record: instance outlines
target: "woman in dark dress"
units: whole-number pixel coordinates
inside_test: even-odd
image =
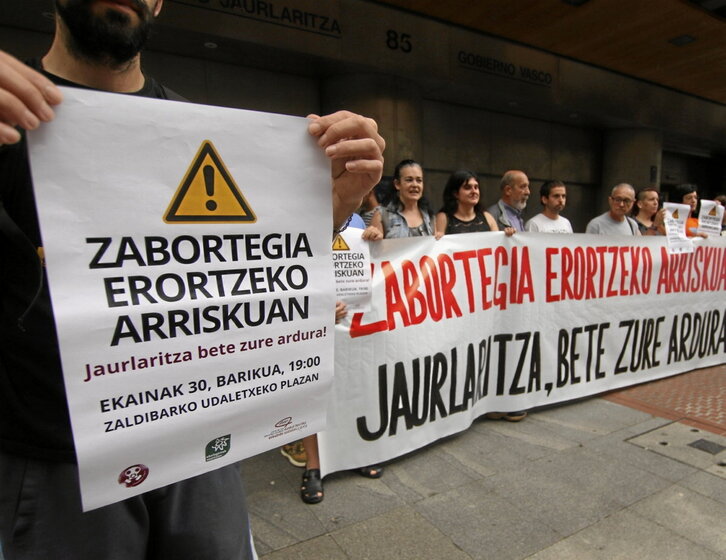
[[[484,210],[481,204],[478,178],[472,171],[460,170],[453,173],[449,178],[443,192],[443,206],[441,210],[436,216],[436,235],[437,239],[445,234],[490,231],[500,231],[492,215]],[[508,232],[504,231],[509,235],[514,232]]]

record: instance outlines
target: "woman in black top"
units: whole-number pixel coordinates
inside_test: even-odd
[[[453,173],[449,178],[443,192],[443,206],[441,210],[436,216],[436,235],[437,239],[446,234],[491,231],[499,231],[495,219],[481,206],[478,177],[472,171],[460,170]]]

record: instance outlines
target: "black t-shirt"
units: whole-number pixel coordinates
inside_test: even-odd
[[[75,457],[55,327],[44,267],[41,261],[42,243],[35,206],[25,135],[19,143],[0,147],[0,449],[7,453],[45,460],[75,461]],[[143,89],[130,95],[156,98],[182,100],[179,96],[147,76]],[[58,85],[90,89],[43,71],[39,59],[27,62]]]
[[[481,232],[492,231],[484,215],[480,213],[476,213],[474,219],[467,221],[463,221],[457,218],[453,215],[447,215],[448,220],[445,234]]]

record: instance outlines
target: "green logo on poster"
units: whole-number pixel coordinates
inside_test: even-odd
[[[220,458],[227,454],[231,445],[231,435],[226,435],[214,439],[207,444],[205,450],[205,457],[207,462]]]

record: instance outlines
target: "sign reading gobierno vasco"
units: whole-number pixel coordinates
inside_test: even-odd
[[[307,120],[300,118],[68,89],[54,121],[29,134],[31,164],[78,462],[84,509],[88,510],[206,472],[322,429],[326,397],[331,383],[334,294],[330,238],[332,226],[328,163],[307,132]],[[294,177],[294,198],[288,191]]]

